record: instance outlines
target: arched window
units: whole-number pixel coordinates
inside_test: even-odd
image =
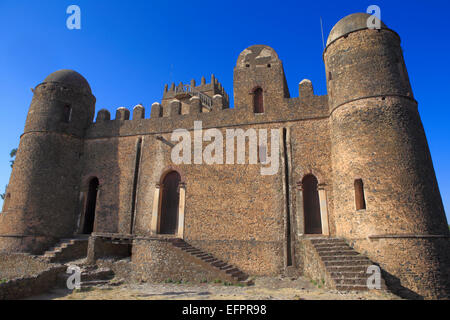
[[[254,98],[253,96],[254,112],[255,113],[264,113],[263,100],[263,90],[259,87],[253,91]]]
[[[366,209],[366,206],[364,194],[364,188],[362,179],[357,179],[354,181],[355,197],[355,204],[356,210],[359,210]]]

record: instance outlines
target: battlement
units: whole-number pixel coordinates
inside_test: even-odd
[[[200,85],[197,85],[195,79],[191,79],[190,84],[184,84],[180,82],[177,87],[173,82],[170,87],[166,84],[164,88],[162,103],[164,106],[167,101],[175,99],[179,100],[183,103],[188,101],[191,97],[196,96],[200,97],[202,104],[210,111],[212,107],[212,100],[215,95],[222,95],[224,104],[227,108],[229,105],[229,97],[227,93],[222,85],[212,73],[210,83],[206,83],[206,80],[204,76],[201,79]]]
[[[263,113],[255,113],[251,107],[239,108],[229,108],[227,98],[218,93],[212,96],[204,94],[205,91],[197,91],[200,95],[195,95],[197,88],[203,89],[211,87],[211,83],[195,86],[181,85],[167,92],[161,102],[155,102],[151,105],[150,118],[145,118],[145,107],[138,103],[131,112],[128,108],[121,107],[116,110],[115,119],[111,119],[111,115],[108,110],[102,109],[98,111],[95,123],[91,124],[86,133],[86,138],[113,137],[169,132],[181,128],[189,130],[193,128],[194,121],[202,121],[205,128],[243,126],[251,124],[258,124],[306,120],[322,119],[329,116],[328,95],[315,95],[311,81],[306,79],[299,83],[299,97],[285,98],[281,104],[272,103],[268,95]],[[205,97],[210,102],[204,102]]]

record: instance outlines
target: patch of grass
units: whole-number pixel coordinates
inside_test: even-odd
[[[207,283],[208,282],[207,279],[204,279],[200,280],[200,283]]]
[[[169,278],[170,279],[167,279],[163,282],[168,283],[173,283],[174,281],[173,280]]]
[[[0,285],[1,283],[5,283],[9,280],[5,279],[0,279]]]
[[[212,282],[216,283],[220,283],[223,281],[219,279],[216,279]]]

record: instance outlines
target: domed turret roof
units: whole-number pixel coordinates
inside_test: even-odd
[[[92,92],[90,86],[86,79],[79,73],[73,70],[66,69],[62,69],[54,72],[49,75],[44,79],[43,83],[50,82],[55,82],[67,85],[72,86],[78,87],[87,90],[88,92]]]
[[[327,42],[327,46],[332,42],[338,38],[347,34],[358,30],[367,29],[367,24],[368,18],[372,15],[365,13],[355,13],[345,17],[338,22],[332,29],[328,37]],[[381,28],[387,28],[387,27],[381,20]]]

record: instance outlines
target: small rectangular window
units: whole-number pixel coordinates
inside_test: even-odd
[[[357,179],[354,181],[355,195],[355,202],[356,210],[361,210],[366,209],[366,206],[364,194],[364,188],[362,179]]]
[[[67,123],[69,123],[71,120],[72,113],[72,109],[70,105],[68,104],[67,103],[64,107],[63,114],[63,121]]]

